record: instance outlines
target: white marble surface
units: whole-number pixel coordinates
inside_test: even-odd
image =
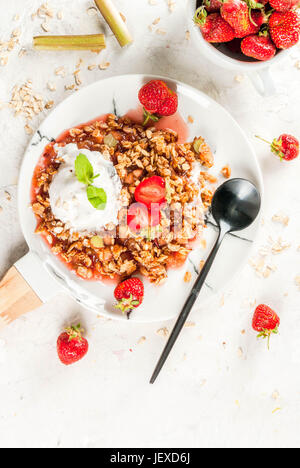
[[[275,241],[281,236],[291,247],[276,255],[267,254],[266,263],[278,267],[268,278],[260,278],[250,265],[245,268],[237,281],[228,288],[224,296],[217,297],[206,307],[193,312],[194,327],[185,329],[161,377],[153,387],[147,382],[166,339],[155,332],[163,326],[171,328],[172,323],[144,325],[105,320],[94,316],[63,296],[22,318],[0,333],[0,371],[2,376],[0,386],[0,447],[290,447],[300,445],[299,427],[300,407],[300,354],[298,345],[300,337],[299,291],[294,278],[300,274],[298,245],[300,226],[299,161],[282,165],[268,153],[268,149],[253,138],[256,132],[270,139],[286,130],[299,136],[300,71],[295,65],[300,58],[300,50],[297,46],[285,63],[271,70],[279,93],[275,96],[263,99],[256,93],[247,77],[240,82],[236,81],[236,73],[217,69],[200,56],[192,41],[184,40],[188,22],[185,14],[186,0],[175,0],[175,12],[169,13],[166,0],[157,0],[157,6],[150,6],[147,0],[115,0],[134,32],[135,42],[131,48],[122,52],[108,30],[108,48],[99,56],[89,53],[36,53],[30,47],[32,35],[41,33],[41,19],[31,20],[31,13],[41,5],[40,0],[9,0],[0,18],[0,40],[7,40],[14,28],[21,28],[20,46],[10,53],[7,65],[0,68],[0,102],[9,101],[12,87],[32,78],[34,90],[59,104],[69,92],[64,92],[64,85],[73,82],[72,73],[80,57],[84,60],[81,76],[84,85],[105,77],[130,72],[142,72],[168,75],[192,85],[206,92],[229,110],[242,126],[255,146],[264,176],[265,188],[264,221],[254,253],[255,258],[261,246],[266,246],[270,235]],[[30,137],[25,134],[23,118],[14,118],[12,110],[5,107],[0,111],[1,150],[0,191],[0,272],[1,276],[26,250],[16,215],[16,185],[22,156]],[[94,32],[106,29],[101,18],[85,13],[92,1],[48,0],[52,9],[64,11],[64,20],[50,20],[51,33]],[[55,343],[61,327],[76,318],[81,320],[88,333],[90,352],[84,360],[73,367],[65,368],[57,361]],[[251,327],[251,319],[255,301],[273,306],[281,316],[280,334],[272,340],[271,352],[267,352],[265,342],[257,342]],[[271,220],[273,215],[280,212],[291,217],[287,227]],[[106,70],[87,70],[87,65],[109,61],[112,65]],[[68,75],[64,78],[56,76],[53,69],[65,65]],[[47,80],[56,83],[57,91],[53,93],[46,89]],[[162,18],[151,33],[147,26],[158,17]],[[36,129],[43,118],[42,113],[31,124]],[[29,50],[25,56],[17,57],[21,46]],[[165,35],[156,34],[156,28],[167,30]],[[12,21],[17,12],[21,19]],[[141,336],[147,340],[139,344]]]

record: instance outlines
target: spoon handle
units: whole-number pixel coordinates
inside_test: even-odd
[[[172,349],[197,299],[213,263],[217,253],[227,232],[219,231],[218,238],[210,254],[197,279],[189,296],[186,301],[174,327],[169,338],[167,343],[159,360],[150,381],[151,384],[153,384],[160,372]]]

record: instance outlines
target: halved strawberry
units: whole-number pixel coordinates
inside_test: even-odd
[[[161,204],[166,202],[166,187],[165,180],[161,177],[157,176],[153,176],[145,180],[139,184],[135,191],[134,195],[137,202],[146,205],[147,208],[150,209],[152,204]]]
[[[161,213],[159,207],[159,205],[149,212],[147,206],[141,203],[134,203],[129,207],[127,215],[127,224],[131,231],[137,233],[145,229],[156,226],[160,224],[161,217]]]

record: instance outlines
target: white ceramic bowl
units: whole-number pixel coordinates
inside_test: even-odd
[[[255,87],[259,93],[265,96],[275,94],[276,91],[274,83],[270,73],[270,68],[273,64],[277,64],[286,58],[290,54],[291,49],[279,51],[273,59],[265,62],[253,61],[253,62],[238,60],[223,53],[212,44],[207,42],[203,37],[199,28],[194,23],[193,18],[196,10],[197,0],[188,0],[187,12],[189,19],[190,28],[195,45],[200,49],[202,54],[209,60],[218,66],[241,73],[247,73],[251,79]]]

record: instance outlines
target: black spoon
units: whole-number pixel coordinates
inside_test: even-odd
[[[261,199],[260,194],[256,187],[249,181],[244,179],[231,179],[220,186],[213,197],[211,209],[212,214],[219,229],[219,234],[216,243],[201,272],[182,310],[151,378],[150,383],[154,383],[171,351],[177,339],[179,334],[185,323],[191,310],[197,299],[215,258],[224,238],[228,233],[242,230],[250,226],[257,217],[261,206]]]

